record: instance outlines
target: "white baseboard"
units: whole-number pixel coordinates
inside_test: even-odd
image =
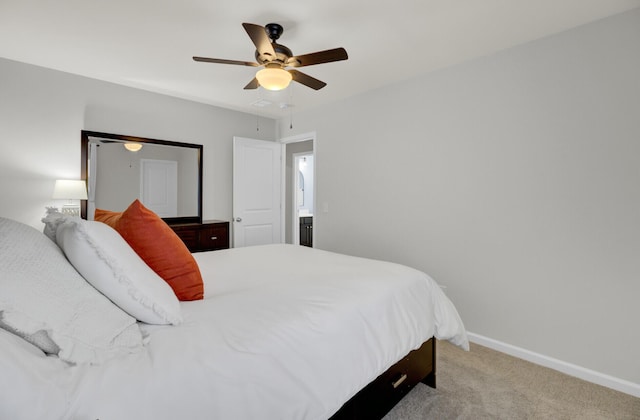
[[[640,384],[635,383],[595,371],[579,366],[556,359],[515,346],[486,337],[473,333],[467,332],[468,338],[472,342],[515,357],[579,378],[583,380],[603,386],[640,398]]]

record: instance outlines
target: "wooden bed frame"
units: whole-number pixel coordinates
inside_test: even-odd
[[[419,349],[412,351],[360,391],[348,401],[329,420],[367,420],[380,419],[386,415],[417,383],[422,382],[431,387],[436,388],[436,339],[432,338],[422,344]]]

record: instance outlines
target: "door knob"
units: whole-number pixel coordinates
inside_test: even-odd
[[[240,217],[236,217],[235,220],[237,222],[241,222],[242,220],[242,218]]]

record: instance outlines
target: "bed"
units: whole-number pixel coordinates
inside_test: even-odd
[[[31,227],[0,217],[0,358],[0,418],[23,419],[41,418],[64,419],[309,419],[380,418],[420,379],[435,387],[435,339],[447,340],[464,349],[469,347],[465,331],[456,309],[434,281],[424,273],[402,265],[343,255],[306,247],[278,244],[192,254],[205,285],[202,299],[179,301],[168,295],[165,281],[160,288],[156,279],[116,231],[103,223],[67,218],[56,221],[57,242]]]

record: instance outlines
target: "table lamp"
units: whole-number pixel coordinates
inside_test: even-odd
[[[80,216],[80,203],[73,200],[87,200],[87,192],[86,185],[84,180],[56,180],[52,199],[67,200],[69,201],[62,206],[61,213],[72,216]]]

